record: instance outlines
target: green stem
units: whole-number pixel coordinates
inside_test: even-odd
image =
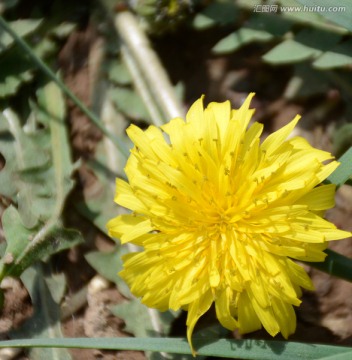
[[[128,155],[127,149],[125,148],[119,139],[109,132],[101,122],[97,115],[95,114],[84,105],[79,98],[76,97],[69,89],[56,75],[46,64],[45,62],[36,55],[26,41],[16,34],[16,33],[8,24],[4,18],[0,14],[0,26],[7,32],[8,32],[15,41],[26,53],[35,65],[44,73],[48,76],[48,78],[55,82],[65,95],[69,97],[84,114],[101,130],[103,134],[110,138],[118,150],[127,157]]]
[[[336,356],[344,354],[349,360],[352,352],[350,347],[293,342],[289,341],[267,341],[254,339],[240,340],[235,340],[225,339],[215,340],[212,338],[195,338],[194,341],[198,349],[197,353],[201,356],[212,356],[230,359],[290,360],[297,358],[312,360],[319,359],[328,356]],[[191,352],[186,339],[174,338],[63,338],[54,339],[46,338],[40,339],[29,339],[0,341],[0,348],[11,347],[16,347],[29,348],[33,347],[48,348],[72,348],[89,349],[122,350],[153,351],[157,352],[164,351],[167,353],[182,354],[190,354]]]
[[[138,93],[142,99],[148,111],[151,118],[152,123],[157,126],[162,126],[165,122],[161,115],[157,105],[155,101],[154,97],[140,72],[140,70],[129,50],[125,45],[121,45],[121,52],[122,58],[128,69],[133,79],[135,89]]]
[[[352,283],[352,259],[348,258],[329,249],[325,250],[328,255],[324,262],[312,263],[314,262],[306,263],[309,265],[320,270],[332,275],[348,281]]]
[[[166,72],[160,60],[146,35],[141,28],[136,17],[130,11],[125,11],[118,13],[115,17],[115,26],[121,39],[122,44],[125,46],[124,54],[126,61],[126,55],[133,59],[134,66],[138,68],[139,74],[144,77],[145,84],[144,88],[149,91],[149,98],[153,99],[162,113],[164,119],[168,121],[176,117],[184,117],[184,112],[180,103],[175,94],[174,89]]]

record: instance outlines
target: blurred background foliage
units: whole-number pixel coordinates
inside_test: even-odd
[[[105,225],[110,218],[124,211],[113,204],[115,176],[124,177],[123,170],[130,143],[123,131],[132,121],[143,127],[168,121],[163,104],[159,102],[148,75],[154,63],[138,63],[134,55],[139,48],[123,50],[125,36],[117,30],[117,15],[132,11],[138,21],[138,29],[150,39],[152,51],[159,57],[181,111],[203,93],[215,102],[230,99],[236,107],[247,92],[256,91],[259,99],[257,119],[266,122],[284,107],[295,105],[307,113],[302,125],[309,127],[312,121],[328,128],[332,151],[339,158],[352,144],[352,7],[349,0],[332,1],[284,0],[279,1],[241,0],[158,0],[46,1],[2,0],[0,4],[0,12],[12,30],[29,44],[34,55],[44,61],[57,75],[100,119],[102,126],[114,135],[120,150],[98,130],[44,73],[21,46],[4,28],[0,28],[0,177],[1,210],[0,281],[9,276],[21,277],[30,295],[34,310],[32,317],[18,330],[9,329],[9,337],[45,336],[48,332],[58,337],[63,335],[55,323],[86,303],[87,297],[78,291],[73,296],[77,304],[63,316],[65,289],[73,285],[66,278],[53,273],[52,266],[58,274],[66,271],[67,260],[59,252],[79,246],[83,271],[87,271],[78,287],[86,288],[89,280],[97,273],[115,284],[129,302],[112,305],[112,313],[125,320],[129,332],[135,335],[168,334],[179,313],[168,313],[161,315],[147,309],[134,299],[116,274],[121,265],[120,255],[125,251],[105,238],[104,252],[92,239],[91,231],[107,235]],[[319,6],[345,7],[345,11],[290,11],[281,7]],[[220,328],[208,326],[205,335],[220,336]],[[31,359],[42,359],[50,354],[32,350]],[[71,358],[67,352],[56,354],[61,359]],[[34,333],[33,323],[40,324],[40,331]],[[141,322],[135,313],[141,313],[147,320]],[[156,91],[165,92],[163,86]]]

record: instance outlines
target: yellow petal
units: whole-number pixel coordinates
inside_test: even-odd
[[[239,297],[238,304],[238,317],[239,329],[242,334],[252,332],[258,330],[262,327],[260,319],[258,317],[246,292],[242,292]]]
[[[296,327],[296,316],[294,311],[292,305],[288,304],[284,302],[279,299],[273,298],[272,301],[272,308],[275,315],[276,320],[280,328],[281,333],[285,339],[295,331]]]
[[[193,347],[192,340],[192,334],[195,326],[198,320],[204,313],[208,311],[210,307],[213,302],[213,297],[210,291],[201,297],[189,305],[186,326],[187,324],[187,338],[191,348],[194,357],[196,353]]]
[[[260,306],[260,305],[257,301],[252,292],[249,292],[248,294],[254,310],[259,319],[266,330],[271,336],[274,336],[279,333],[280,329],[280,327],[276,320],[275,315],[271,306],[265,307]]]
[[[288,136],[292,131],[298,122],[301,116],[297,115],[291,122],[282,128],[273,133],[266,138],[262,144],[261,149],[265,151],[267,155],[268,156],[269,156],[278,149],[287,138]]]
[[[219,139],[221,142],[224,141],[226,134],[230,118],[231,112],[231,105],[229,101],[226,101],[222,103],[217,103],[213,102],[209,104],[207,108],[211,111],[213,112],[214,119],[219,130],[220,139]]]
[[[333,207],[335,204],[334,198],[336,187],[333,183],[328,185],[322,185],[315,188],[298,200],[296,204],[303,204],[308,206],[309,210],[325,210]]]
[[[109,233],[109,235],[120,239],[122,244],[128,242],[145,234],[153,230],[150,220],[143,217],[130,215],[121,215],[113,219],[108,222],[107,226]]]
[[[242,105],[238,110],[232,110],[231,114],[231,118],[240,122],[241,126],[240,134],[243,134],[249,123],[254,112],[254,110],[249,109],[250,103],[255,94],[256,93],[250,93]]]
[[[290,276],[291,280],[297,284],[298,285],[306,289],[310,290],[314,290],[314,286],[311,280],[307,274],[303,267],[297,264],[288,258],[285,262],[286,266],[288,269]]]
[[[146,207],[144,205],[140,200],[133,192],[129,184],[121,179],[116,179],[116,194],[114,200],[116,203],[124,207],[137,212],[142,213],[146,211]]]
[[[233,294],[232,290],[229,288],[225,288],[220,291],[217,295],[215,302],[216,315],[221,324],[226,328],[230,330],[233,330],[239,327],[239,323],[234,318],[231,314],[231,308],[230,310],[231,305],[230,305],[232,300]]]

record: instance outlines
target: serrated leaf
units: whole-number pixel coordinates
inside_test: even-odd
[[[223,54],[231,52],[236,50],[242,46],[249,43],[254,42],[263,42],[271,40],[273,37],[273,35],[267,32],[244,27],[243,27],[237,31],[232,33],[221,40],[213,47],[212,51],[217,54]]]
[[[295,39],[288,39],[278,45],[262,56],[264,61],[273,64],[287,64],[294,63],[316,58],[337,43],[341,37],[339,35],[320,31],[313,29],[304,29],[295,36]]]
[[[342,27],[347,29],[352,33],[352,24],[351,20],[352,16],[352,9],[350,0],[339,0],[338,2],[331,0],[324,0],[326,1],[318,0],[296,0],[301,4],[306,6],[310,9],[315,9],[315,11],[309,11],[319,13],[323,17]],[[328,8],[333,8],[336,10],[330,9]]]
[[[19,276],[24,270],[37,261],[45,257],[77,245],[84,241],[79,231],[63,228],[60,222],[54,224],[48,223],[39,225],[32,229],[29,229],[24,226],[17,210],[12,205],[5,210],[2,216],[2,221],[5,238],[7,242],[6,252],[0,262],[0,279],[8,275],[15,276]]]
[[[21,278],[30,295],[34,309],[32,317],[28,320],[18,329],[11,332],[10,336],[17,339],[26,337],[34,339],[39,338],[53,338],[58,339],[63,337],[60,325],[60,309],[58,303],[55,302],[47,286],[47,282],[51,281],[50,277],[44,275],[40,265],[35,268],[29,268],[23,273]],[[34,348],[30,350],[30,360],[36,360],[48,359],[53,360],[70,360],[71,356],[66,349],[52,347],[50,348]],[[65,281],[63,277],[61,281]]]
[[[311,58],[320,54],[321,53],[318,49],[313,49],[303,44],[297,42],[293,40],[289,39],[281,43],[261,57],[266,62],[273,64],[288,64],[302,61],[307,60]]]
[[[249,28],[256,30],[266,32],[272,35],[277,36],[282,36],[293,26],[292,22],[285,19],[275,14],[268,13],[262,14],[264,13],[255,13],[245,22],[244,27]]]
[[[7,256],[7,259],[4,259],[5,264],[9,265],[15,261],[22,253],[26,247],[31,242],[33,233],[32,231],[24,226],[21,220],[18,212],[14,206],[10,205],[4,212],[1,218],[5,237],[7,240],[6,254],[3,256]]]
[[[12,95],[16,93],[23,82],[29,82],[33,77],[32,71],[33,65],[18,48],[13,48],[0,55],[0,98],[3,98]]]
[[[17,166],[16,161],[16,153],[14,150],[14,138],[10,131],[9,132],[8,124],[0,113],[0,127],[1,125],[0,134],[0,153],[6,161],[4,167],[0,170],[0,174],[1,194],[8,198],[12,198],[16,195],[17,189],[13,179],[13,174],[16,170]]]
[[[50,38],[49,37],[45,37],[35,46],[33,46],[33,51],[37,56],[41,58],[46,57],[54,53],[57,49],[58,48],[56,43]]]
[[[10,74],[6,76],[2,79],[2,82],[0,79],[0,98],[3,98],[16,94],[20,86],[24,83],[31,81],[33,78],[32,70],[30,69],[29,69],[22,72],[15,74],[12,75]]]
[[[196,15],[193,21],[193,27],[199,30],[207,29],[217,24],[225,26],[230,24],[234,24],[239,16],[239,12],[237,7],[234,3],[228,2],[213,2],[202,11]]]
[[[65,105],[63,95],[55,83],[50,83],[38,92],[38,100],[42,115],[46,120],[50,129],[50,139],[52,166],[49,171],[51,176],[47,181],[50,179],[50,187],[52,196],[55,200],[55,204],[51,208],[46,210],[53,217],[59,217],[63,208],[66,197],[73,187],[74,183],[71,177],[74,170],[74,166],[71,160],[70,144],[64,121],[65,117]]]
[[[338,45],[329,51],[328,51],[321,55],[318,59],[314,61],[313,66],[319,69],[330,69],[347,66],[348,65],[352,65],[352,41],[351,39]]]
[[[12,136],[12,142],[0,142],[0,149],[6,161],[4,177],[12,180],[15,184],[18,194],[16,199],[23,223],[27,228],[32,228],[40,221],[45,221],[61,212],[66,197],[73,186],[71,175],[73,171],[73,165],[70,159],[70,147],[63,120],[65,116],[64,103],[61,93],[55,85],[50,84],[38,93],[39,103],[42,119],[46,121],[47,128],[43,129],[31,134],[24,133],[18,118],[9,108],[3,113],[8,125],[8,130]],[[10,169],[11,173],[7,174]]]
[[[74,246],[83,239],[77,231],[63,228],[60,218],[66,198],[73,185],[71,177],[74,168],[70,158],[70,151],[68,138],[65,126],[63,122],[65,114],[64,102],[62,94],[55,84],[50,83],[38,94],[40,101],[40,108],[50,130],[49,141],[40,136],[45,129],[35,133],[40,139],[36,145],[45,147],[36,149],[28,139],[29,135],[24,133],[15,117],[7,113],[8,127],[11,133],[13,142],[12,146],[12,158],[16,159],[17,170],[12,168],[12,176],[16,181],[16,172],[20,180],[15,184],[19,195],[17,198],[20,213],[13,207],[8,208],[3,215],[3,224],[8,247],[4,256],[0,262],[0,278],[10,274],[17,277],[24,270],[34,262],[63,249]],[[5,170],[9,160],[11,151],[5,146]],[[42,164],[47,154],[50,154],[50,166]],[[23,187],[31,190],[27,193],[21,193]],[[31,223],[34,217],[35,223]],[[24,138],[24,144],[21,143]],[[45,148],[49,145],[49,149]]]
[[[321,28],[322,24],[330,28],[333,32],[337,32],[341,34],[346,33],[347,35],[348,31],[347,30],[338,26],[332,24],[328,24],[328,23],[322,14],[317,11],[303,11],[303,7],[299,0],[280,0],[279,4],[283,6],[280,8],[281,12],[280,16],[281,16],[299,24],[299,23],[309,25],[316,28]],[[323,4],[319,3],[318,5],[320,6]]]
[[[22,37],[26,36],[35,31],[40,25],[42,21],[41,19],[37,20],[38,19],[26,19],[24,20],[18,20],[10,22],[9,21],[9,25],[14,32],[21,37]],[[9,48],[10,46],[14,44],[14,40],[11,35],[2,29],[0,31],[0,54],[5,50]]]
[[[2,113],[8,125],[8,129],[12,136],[13,142],[0,144],[0,152],[4,150],[5,156],[6,164],[4,169],[5,173],[9,170],[6,166],[8,163],[13,172],[7,175],[15,183],[17,191],[17,199],[14,199],[19,202],[19,209],[24,225],[29,228],[35,227],[41,215],[37,213],[38,208],[33,200],[38,194],[38,189],[35,188],[35,183],[21,180],[21,172],[32,170],[34,173],[31,178],[35,179],[36,172],[45,167],[49,160],[49,156],[41,149],[36,144],[35,139],[25,134],[15,113],[8,108]],[[14,161],[17,167],[14,167],[8,161]],[[6,158],[10,154],[11,159]],[[2,149],[6,145],[7,149]],[[43,191],[40,186],[39,191]],[[11,148],[13,153],[11,155]],[[47,209],[44,210],[46,214]]]
[[[228,53],[236,50],[242,46],[254,42],[264,42],[272,40],[275,37],[284,35],[288,31],[292,24],[288,21],[283,20],[280,16],[269,14],[253,14],[250,18],[238,31],[234,32],[221,40],[214,46],[213,51],[215,53]]]

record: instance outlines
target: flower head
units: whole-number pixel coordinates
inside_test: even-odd
[[[134,145],[125,169],[129,183],[118,178],[115,202],[133,211],[131,215],[121,215],[111,220],[107,225],[111,236],[120,238],[122,243],[130,242],[142,247],[141,251],[123,256],[124,268],[120,275],[127,282],[135,296],[140,297],[147,306],[162,310],[183,308],[188,311],[187,324],[187,336],[191,345],[191,336],[197,320],[214,304],[218,321],[229,330],[237,329],[242,333],[251,332],[263,327],[273,336],[280,332],[286,338],[295,331],[296,321],[293,305],[298,306],[302,288],[313,289],[312,283],[303,268],[292,260],[321,261],[327,256],[323,251],[327,246],[327,241],[349,237],[350,233],[336,229],[334,225],[321,217],[323,211],[334,206],[335,185],[318,185],[339,166],[329,153],[313,148],[301,137],[287,138],[299,120],[299,115],[287,125],[260,142],[263,125],[255,123],[247,130],[253,111],[248,107],[254,94],[250,94],[239,110],[232,110],[229,102],[209,104],[204,110],[202,99],[196,101],[187,114],[186,122],[178,117],[159,129],[151,125],[145,132],[131,124],[127,132]]]

